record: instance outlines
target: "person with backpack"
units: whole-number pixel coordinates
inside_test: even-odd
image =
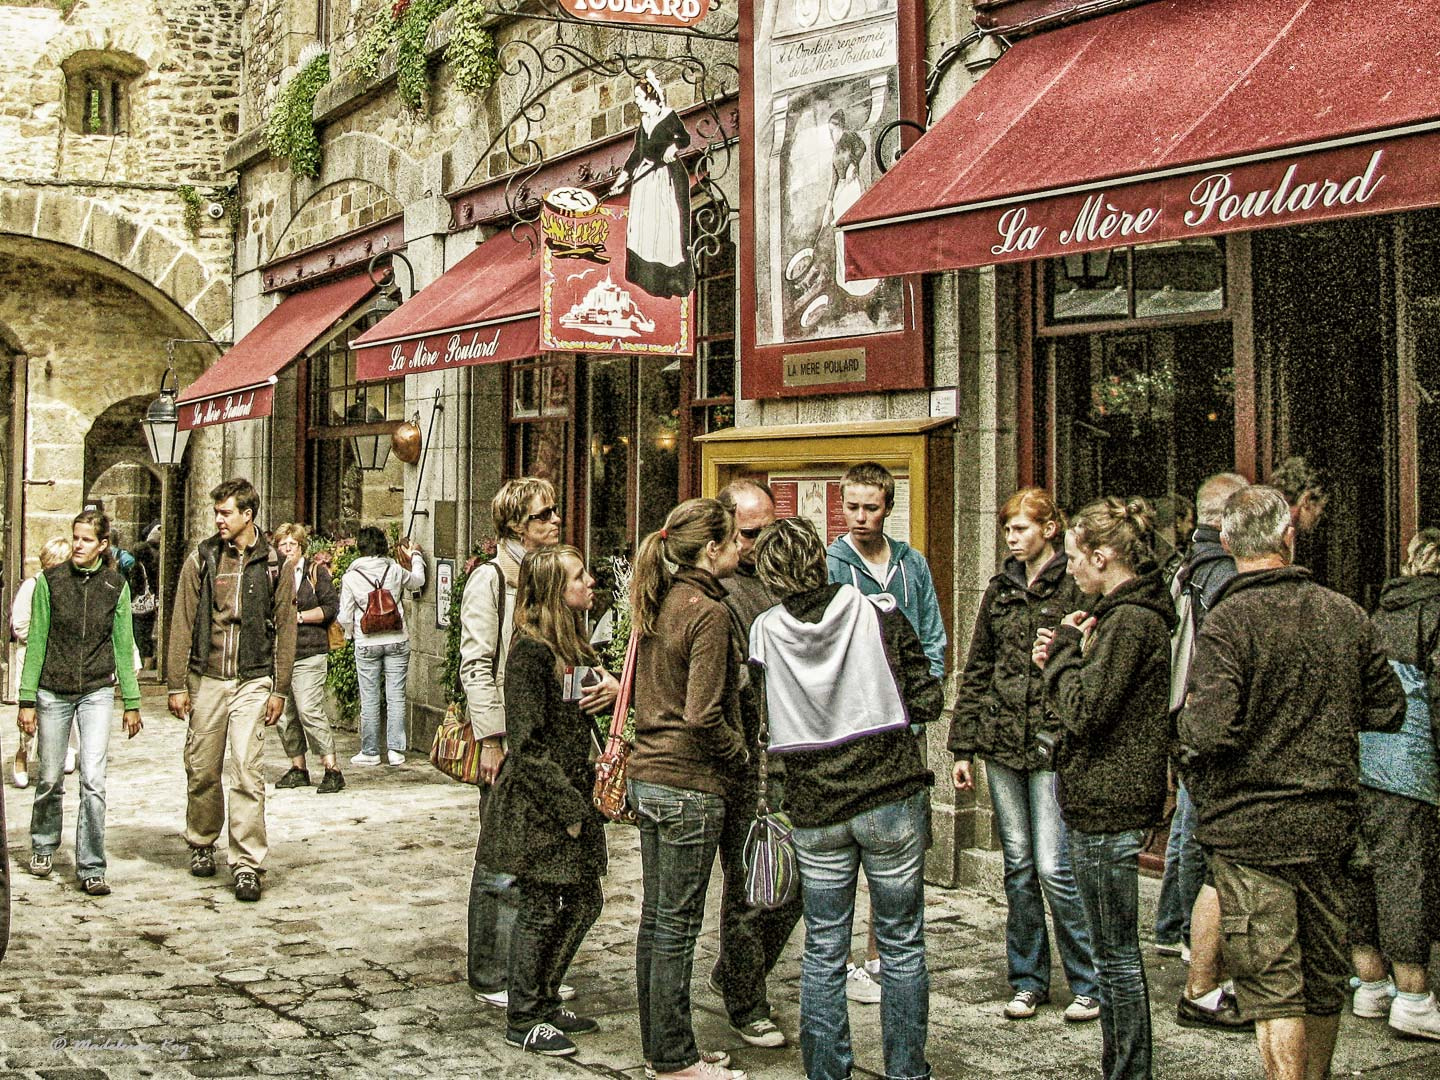
[[[338,621],[346,637],[353,642],[360,703],[360,751],[349,760],[356,766],[381,765],[380,740],[383,719],[387,765],[397,766],[405,763],[406,735],[406,693],[410,648],[401,601],[404,590],[421,590],[426,580],[424,557],[418,546],[406,540],[395,550],[400,562],[390,557],[385,533],[376,526],[363,526],[358,532],[355,545],[359,554],[342,577]]]
[[[1390,1027],[1405,1035],[1440,1040],[1440,1011],[1426,973],[1436,936],[1435,914],[1440,908],[1440,740],[1435,690],[1440,673],[1440,529],[1426,528],[1411,539],[1400,576],[1385,583],[1371,626],[1406,694],[1406,713],[1401,729],[1394,734],[1363,730],[1360,735],[1360,833],[1365,855],[1355,876],[1356,896],[1351,908],[1351,955],[1360,984],[1353,997],[1353,1014],[1365,1018],[1386,1018]]]
[[[264,813],[263,730],[278,723],[291,688],[297,632],[293,574],[285,573],[278,554],[254,524],[260,497],[249,480],[235,477],[211,491],[217,534],[201,542],[184,562],[177,585],[168,645],[169,712],[189,724],[184,754],[187,777],[186,841],[190,850],[190,874],[201,878],[216,875],[214,844],[228,821],[230,865],[237,901],[258,902],[268,845]],[[228,806],[221,778],[227,742],[232,764]]]
[[[788,518],[766,528],[755,542],[755,572],[780,603],[754,619],[749,642],[749,660],[763,669],[769,753],[786,761],[784,808],[792,821],[806,927],[801,982],[800,1045],[808,1080],[849,1080],[854,1066],[845,988],[858,875],[864,867],[881,965],[881,1029],[886,1077],[924,1078],[932,1075],[926,1056],[930,996],[924,932],[924,865],[930,833],[930,788],[934,780],[910,727],[936,721],[943,706],[942,688],[919,637],[890,594],[864,594],[853,584],[829,582],[823,543],[808,519]]]
[[[1043,673],[1030,660],[1031,646],[1040,627],[1055,628],[1063,616],[1086,605],[1086,599],[1066,571],[1066,556],[1058,548],[1063,542],[1065,519],[1048,490],[1032,487],[1014,493],[998,514],[1010,555],[982,598],[965,668],[961,676],[948,743],[954,758],[952,777],[956,790],[967,791],[974,787],[973,758],[982,756],[1005,862],[1007,974],[1013,996],[1002,1012],[1008,1020],[1028,1020],[1049,997],[1052,959],[1044,912],[1048,903],[1058,949],[1072,997],[1062,1014],[1068,1022],[1087,1022],[1099,1017],[1098,989],[1092,946],[1069,857],[1068,839],[1055,792],[1055,767],[1038,736],[1057,732],[1059,720],[1045,709]]]
[[[278,728],[283,746],[292,766],[276,783],[277,790],[310,786],[305,753],[307,742],[312,753],[320,759],[324,773],[316,793],[337,793],[346,785],[337,764],[333,737],[324,701],[330,644],[329,628],[337,618],[340,600],[327,568],[305,555],[309,534],[305,525],[286,522],[273,531],[275,547],[288,566],[293,566],[298,631],[291,693]]]

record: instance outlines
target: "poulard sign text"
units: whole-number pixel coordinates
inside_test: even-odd
[[[561,0],[561,4],[568,13],[578,18],[590,21],[631,25],[668,26],[687,28],[699,22],[709,10],[710,0]]]

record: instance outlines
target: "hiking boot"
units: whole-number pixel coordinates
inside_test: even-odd
[[[204,846],[191,846],[190,851],[190,874],[197,877],[213,877],[216,873],[216,868],[213,844]]]
[[[524,1051],[552,1057],[568,1056],[574,1054],[577,1049],[576,1044],[549,1023],[542,1022],[531,1027],[527,1032],[508,1028],[505,1042]]]
[[[274,785],[277,790],[310,786],[310,778],[307,770],[302,768],[292,766]]]
[[[322,780],[317,788],[317,793],[337,793],[345,787],[345,781],[340,771],[333,769],[326,769]]]
[[[111,894],[112,890],[103,877],[98,876],[85,879],[82,883],[82,888],[85,893],[91,896],[106,896]]]
[[[244,902],[255,902],[261,898],[262,891],[258,873],[250,869],[241,869],[236,871],[234,879],[234,892],[236,900]]]
[[[47,877],[52,873],[53,863],[52,855],[48,854],[32,853],[29,862],[29,870],[32,875],[42,878]]]
[[[569,1035],[591,1032],[598,1028],[598,1023],[595,1019],[578,1015],[564,1007],[560,1007],[549,1016],[549,1023],[563,1033]]]
[[[1004,1018],[1013,1020],[1028,1019],[1034,1016],[1038,1007],[1047,1000],[1047,996],[1037,991],[1027,990],[1021,990],[1016,992],[1003,1011]]]

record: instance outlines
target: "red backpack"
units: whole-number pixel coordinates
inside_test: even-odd
[[[379,635],[403,630],[403,617],[394,596],[383,584],[389,567],[382,576],[381,583],[377,584],[357,570],[360,577],[371,587],[360,622],[360,630],[367,635]]]

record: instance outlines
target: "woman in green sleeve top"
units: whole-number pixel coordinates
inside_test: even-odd
[[[37,576],[33,597],[27,653],[19,687],[19,726],[27,733],[39,732],[40,774],[32,810],[30,872],[38,877],[48,877],[61,834],[65,748],[73,722],[79,733],[80,804],[76,830],[76,876],[85,892],[93,896],[109,895],[104,847],[107,752],[117,675],[125,707],[123,725],[129,738],[141,730],[140,694],[133,661],[133,637],[128,586],[112,564],[109,520],[99,511],[86,510],[72,520],[72,559]]]

